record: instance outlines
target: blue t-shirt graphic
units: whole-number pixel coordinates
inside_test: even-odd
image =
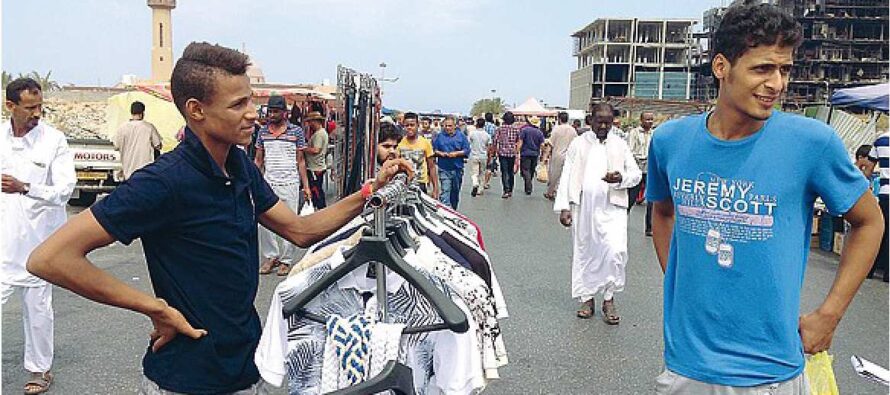
[[[665,123],[654,133],[649,155],[646,200],[653,201],[673,200],[675,220],[664,284],[664,338],[666,367],[676,373],[706,383],[744,387],[784,381],[797,376],[804,368],[802,345],[798,332],[800,296],[809,249],[814,200],[820,196],[832,213],[845,214],[867,190],[868,182],[850,161],[841,141],[830,126],[815,120],[775,111],[761,129],[747,138],[731,141],[718,140],[706,129],[707,113]]]

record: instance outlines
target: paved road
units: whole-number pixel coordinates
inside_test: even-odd
[[[541,184],[533,196],[516,195],[512,200],[501,200],[497,185],[483,197],[470,198],[466,184],[460,209],[483,226],[485,240],[508,302],[511,318],[503,323],[511,363],[500,371],[503,379],[490,385],[486,394],[623,394],[650,393],[662,367],[661,278],[650,240],[642,234],[643,209],[637,209],[631,214],[626,291],[616,297],[623,323],[615,328],[605,325],[600,319],[580,320],[574,317],[576,303],[569,298],[569,231],[558,225],[548,203],[540,195]],[[134,393],[141,373],[141,357],[146,346],[149,321],[137,314],[96,304],[57,288],[53,296],[56,315],[56,346],[55,371],[57,379],[52,394],[109,394]],[[888,367],[888,285],[873,279],[866,281],[838,329],[832,350],[836,360],[834,366],[842,393],[887,394],[887,389],[859,378],[850,369],[849,356],[854,353]],[[23,340],[19,299],[15,296],[2,310],[3,387],[11,393],[17,392],[25,380],[22,365]],[[90,257],[97,265],[142,290],[151,290],[140,246],[138,242],[128,247],[117,244],[93,253]],[[832,283],[838,259],[834,255],[812,251],[801,303],[805,311],[818,305]],[[272,291],[280,278],[264,276],[255,305],[264,319]]]

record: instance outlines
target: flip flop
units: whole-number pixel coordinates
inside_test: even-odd
[[[259,269],[259,274],[263,275],[272,273],[273,269],[277,267],[280,263],[278,260],[273,258],[274,259],[269,259],[265,260]]]
[[[31,380],[27,381],[24,386],[24,394],[28,395],[39,394],[48,391],[53,382],[53,376],[49,371],[40,373],[31,372]]]
[[[277,274],[277,276],[286,276],[289,274],[290,270],[290,265],[284,263],[280,263],[278,267]]]
[[[607,301],[604,301],[602,307],[603,317],[603,321],[610,325],[618,325],[620,322],[620,316],[618,316],[616,306],[615,308],[614,302],[610,301],[607,304]]]
[[[587,319],[591,318],[595,315],[593,306],[594,306],[593,298],[589,301],[582,303],[581,308],[576,312],[577,318]]]

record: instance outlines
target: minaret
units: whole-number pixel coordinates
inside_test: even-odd
[[[171,76],[173,67],[172,32],[172,26],[171,11],[176,7],[176,0],[147,0],[147,4],[152,10],[152,19],[151,82],[168,82]]]

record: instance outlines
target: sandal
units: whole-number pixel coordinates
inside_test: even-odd
[[[53,381],[53,376],[49,371],[40,373],[31,372],[31,380],[27,381],[24,386],[24,394],[28,395],[39,394],[48,391]]]
[[[620,322],[620,316],[618,316],[616,308],[613,301],[609,300],[610,301],[604,301],[602,306],[603,318],[604,322],[610,325],[618,325]]]
[[[594,310],[594,299],[589,300],[589,301],[582,303],[581,307],[576,314],[578,318],[587,319],[591,318],[595,315]]]
[[[286,276],[289,274],[290,270],[290,265],[284,263],[280,263],[278,267],[277,274],[277,276]]]
[[[281,263],[276,259],[272,258],[270,259],[265,259],[263,263],[259,269],[259,274],[263,275],[272,273],[273,269]]]

